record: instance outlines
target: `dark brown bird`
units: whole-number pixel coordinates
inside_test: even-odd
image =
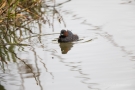
[[[67,30],[68,31],[64,30],[61,30],[60,35],[58,41],[59,42],[70,42],[79,40],[79,39],[78,35],[72,33],[71,31]]]

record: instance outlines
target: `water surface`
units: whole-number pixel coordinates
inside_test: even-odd
[[[43,35],[38,38],[32,37],[30,40],[26,39],[24,41],[32,46],[26,46],[24,49],[16,50],[16,53],[19,58],[16,62],[6,62],[9,64],[4,64],[4,69],[1,62],[1,66],[0,71],[0,88],[7,90],[134,90],[135,88],[135,41],[134,31],[135,27],[135,10],[134,1],[131,3],[127,3],[126,1],[118,0],[87,0],[83,1],[83,0],[78,1],[74,0],[67,3],[57,8],[63,16],[66,23],[66,27],[62,24],[54,23],[55,27],[54,32],[46,26],[42,26],[43,33],[50,33],[47,35]],[[67,43],[58,43],[57,40],[60,31],[62,28],[72,30],[72,32],[78,34],[81,40],[77,42]],[[44,28],[48,28],[45,30],[44,32]],[[56,2],[61,2],[60,0]]]

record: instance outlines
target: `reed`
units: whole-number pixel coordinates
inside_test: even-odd
[[[50,26],[54,29],[53,26],[53,22],[48,18],[52,17],[54,20],[54,15],[58,14],[57,15],[57,17],[61,17],[57,20],[60,22],[64,21],[63,22],[65,26],[64,20],[56,9],[55,7],[59,6],[67,2],[69,2],[68,1],[61,3],[57,5],[56,5],[54,0],[48,0],[50,1],[42,0],[0,0],[0,61],[2,61],[6,63],[7,60],[10,60],[11,57],[13,61],[16,61],[16,57],[14,48],[16,47],[23,48],[23,46],[29,46],[26,44],[21,43],[22,39],[23,36],[24,38],[27,34],[27,37],[32,35],[34,34],[31,28],[32,23],[39,23],[46,24]],[[52,7],[51,5],[47,5],[48,2],[50,2],[52,3]],[[41,29],[39,32],[41,33]]]

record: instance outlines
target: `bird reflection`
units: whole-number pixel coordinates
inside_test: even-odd
[[[5,90],[5,89],[0,83],[0,90]]]
[[[60,43],[59,45],[61,49],[61,53],[63,54],[67,54],[68,51],[71,50],[72,46],[73,48],[73,43]]]

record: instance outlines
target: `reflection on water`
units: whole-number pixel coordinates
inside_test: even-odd
[[[67,54],[70,49],[71,51],[71,47],[72,48],[74,44],[85,43],[89,42],[97,38],[90,39],[88,38],[80,38],[82,39],[78,40],[78,42],[74,42],[64,43],[59,43],[59,47],[61,48],[61,53],[63,54]]]
[[[90,75],[86,73],[83,72],[82,65],[82,61],[75,61],[73,58],[72,63],[70,60],[69,62],[67,58],[67,60],[58,55],[54,53],[51,54],[55,56],[58,58],[59,58],[60,62],[61,62],[67,67],[69,67],[70,71],[73,72],[77,72],[78,73],[76,77],[75,75],[74,78],[82,79],[80,81],[80,82],[86,85],[87,85],[87,87],[91,90],[101,90],[99,88],[95,88],[93,87],[99,84],[95,83],[92,83],[91,80]]]
[[[87,85],[88,87],[89,88],[95,90],[99,90],[99,88],[93,88],[94,85],[99,85],[96,83],[89,83],[90,79],[91,79],[89,74],[87,74],[83,72],[81,64],[83,63],[80,62],[63,62],[67,64],[65,65],[68,66],[72,69],[69,70],[74,71],[75,71],[79,73],[80,75],[74,77],[77,78],[81,78],[81,81],[82,83]]]
[[[63,84],[61,85],[61,83],[65,83],[66,81],[62,80],[62,76],[65,80],[68,76],[67,74],[64,78],[63,75],[58,75],[61,73],[66,73],[71,74],[73,75],[69,78],[77,79],[79,83],[83,84],[87,89],[87,86],[89,90],[99,90],[100,87],[97,86],[103,82],[107,79],[105,78],[112,74],[119,75],[118,77],[119,77],[123,76],[123,72],[135,72],[131,69],[132,65],[128,66],[127,70],[128,71],[124,70],[127,64],[121,64],[125,61],[124,59],[121,63],[116,63],[118,58],[121,59],[116,55],[114,61],[116,60],[115,64],[118,65],[122,66],[120,68],[115,66],[111,67],[109,63],[113,63],[110,58],[114,58],[112,57],[106,57],[109,55],[102,56],[101,51],[95,50],[98,48],[99,50],[100,45],[96,48],[94,47],[93,53],[88,51],[92,51],[93,46],[89,46],[92,42],[97,43],[92,45],[100,44],[96,41],[97,40],[93,41],[95,38],[88,37],[84,37],[77,42],[67,43],[55,43],[54,45],[55,40],[50,40],[55,38],[59,35],[57,33],[53,33],[55,34],[35,35],[25,36],[22,42],[26,42],[30,45],[25,44],[6,44],[3,42],[9,42],[10,39],[0,39],[1,40],[0,45],[0,90],[5,90],[4,87],[19,87],[16,89],[12,89],[15,90],[54,90],[56,89],[63,86],[65,88]],[[113,36],[108,33],[103,31],[101,26],[96,26],[84,20],[81,24],[91,27],[92,28],[86,29],[86,31],[90,31],[97,35],[103,37],[111,43],[111,45],[121,49],[128,57],[131,57],[132,53],[127,51],[124,46],[121,46],[117,44],[113,38]],[[81,47],[79,52],[78,53],[76,48],[76,50],[72,49],[75,48],[75,43],[77,47],[78,46],[80,45]],[[94,74],[96,79],[101,79],[101,82],[96,81],[92,81],[94,77],[92,77],[92,74]],[[104,65],[108,65],[106,71],[102,72],[102,68],[106,68]],[[110,49],[104,52],[108,55]],[[72,55],[69,53],[71,49],[73,50]],[[115,72],[115,67],[121,70],[119,70]],[[105,48],[107,43],[107,41],[106,41],[103,48]],[[64,69],[65,67],[68,68],[68,72]],[[82,18],[79,17],[74,19],[77,20]],[[85,53],[83,55],[82,52],[84,48]],[[105,62],[101,62],[103,61],[107,59],[105,58],[109,59]],[[31,89],[28,87],[35,87],[33,88],[35,89]],[[135,59],[134,55],[131,60]],[[102,57],[96,59],[97,56]],[[96,74],[101,74],[101,77],[99,76]],[[88,34],[90,35],[93,34],[89,32]],[[90,55],[93,55],[92,58],[90,58]],[[99,67],[101,67],[101,70],[98,70]],[[52,86],[57,87],[57,88],[52,88]],[[116,52],[112,52],[111,55],[115,53]],[[62,55],[59,53],[65,54],[67,55]],[[70,14],[72,13],[66,12],[64,12]],[[87,35],[87,32],[83,33]],[[86,47],[82,46],[84,45],[88,46]],[[96,60],[100,58],[100,61]],[[114,68],[114,72],[111,68]],[[111,81],[111,79],[109,76],[109,80]],[[117,77],[113,79],[116,79],[120,80],[117,78]],[[102,41],[99,43],[103,44]],[[120,77],[121,80],[125,77],[121,78]],[[59,81],[60,85],[58,87]],[[105,74],[103,73],[107,74],[109,75],[104,75]],[[104,90],[108,90],[106,89],[101,89]],[[56,66],[56,68],[52,68]],[[74,72],[76,73],[78,74],[74,74]],[[51,89],[49,88],[47,87],[51,87]],[[76,89],[72,89],[70,90],[74,90]],[[111,86],[110,84],[109,89]],[[94,60],[89,60],[92,59]],[[105,76],[104,78],[103,75]],[[129,79],[131,78],[126,78]],[[6,89],[9,90],[11,89]]]
[[[59,45],[61,49],[61,53],[63,54],[67,54],[68,51],[71,50],[72,46],[73,48],[73,43],[59,43]]]
[[[127,4],[134,3],[135,1],[135,0],[121,0],[124,1],[120,4]]]
[[[16,90],[25,90],[25,83],[24,81],[28,79],[34,79],[34,83],[37,83],[34,85],[38,85],[39,88],[40,86],[40,90],[43,90],[40,79],[41,75],[41,70],[41,66],[43,66],[42,70],[44,70],[42,72],[46,72],[49,73],[52,77],[53,79],[53,74],[47,70],[46,64],[44,63],[42,58],[41,58],[39,53],[35,50],[36,46],[34,47],[32,41],[31,42],[29,46],[18,46],[14,45],[6,46],[1,46],[0,49],[2,51],[4,51],[0,53],[0,82],[1,80],[3,84],[8,83],[7,86],[9,85],[9,86],[17,88],[21,88]],[[41,40],[42,38],[35,39],[41,42],[38,44],[42,45],[42,41]],[[33,56],[29,56],[30,53]],[[0,90],[4,90],[5,89],[0,89]],[[31,40],[33,39],[31,38],[30,38]],[[39,65],[40,62],[41,65]],[[12,72],[12,76],[11,74]],[[12,88],[11,90],[13,90]],[[40,35],[39,36],[40,38]],[[14,63],[11,63],[12,62]]]
[[[52,78],[53,79],[54,77],[52,73],[48,71],[48,70],[45,63],[36,50],[38,48],[35,46],[40,44],[40,48],[44,49],[44,45],[41,40],[42,39],[40,34],[46,33],[42,30],[42,26],[46,24],[54,29],[53,27],[55,17],[56,18],[57,17],[60,24],[63,20],[64,25],[65,25],[64,21],[62,17],[55,7],[59,6],[65,3],[71,1],[69,0],[55,5],[55,1],[49,0],[45,1],[45,0],[28,1],[28,0],[23,1],[19,1],[15,0],[13,2],[9,2],[2,0],[2,2],[0,2],[0,11],[0,15],[4,18],[0,19],[0,25],[1,23],[0,30],[0,77],[0,81],[2,81],[5,85],[17,88],[19,87],[20,88],[16,90],[25,90],[24,81],[30,79],[34,79],[34,85],[32,86],[35,86],[35,82],[40,88],[40,90],[44,90],[41,84],[41,71],[49,74]],[[33,36],[34,37],[38,40],[34,42],[36,43],[31,43],[35,41],[34,40],[32,41]],[[29,53],[33,55],[26,57],[25,53],[26,53],[27,51],[27,56]],[[0,90],[4,90],[1,85],[0,86]],[[12,9],[8,10],[9,5],[10,5]],[[30,80],[29,84],[31,84],[33,80]],[[35,27],[39,29],[35,30],[34,29]],[[50,4],[52,5],[48,5],[48,1]],[[41,69],[41,65],[42,67],[43,65],[42,70]],[[11,76],[10,72],[11,73],[13,74]],[[46,14],[47,11],[47,16]],[[36,37],[34,36],[37,35]]]

